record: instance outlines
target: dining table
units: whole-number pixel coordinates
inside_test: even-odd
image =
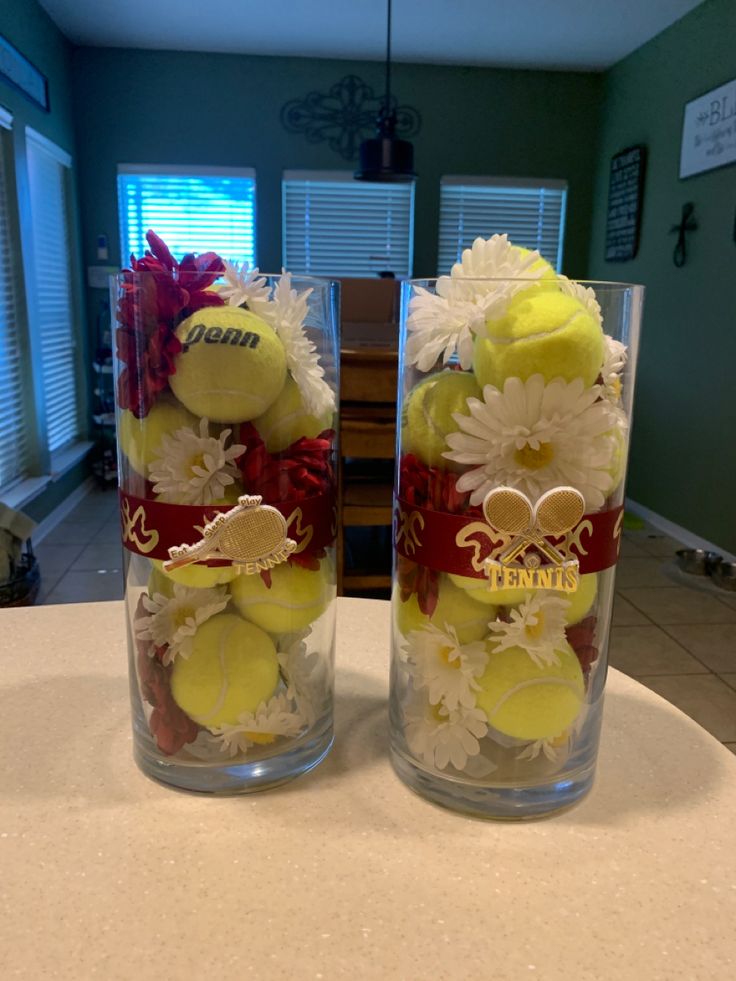
[[[276,789],[235,797],[198,796],[175,791],[147,779],[133,761],[123,602],[115,601],[1,610],[0,745],[2,788],[0,799],[0,959],[3,979],[225,979],[470,979],[559,981],[604,979],[733,981],[736,976],[736,756],[673,705],[617,670],[609,670],[597,780],[590,794],[574,808],[542,820],[502,822],[477,819],[440,808],[413,794],[393,773],[389,753],[388,697],[390,603],[340,597],[337,610],[335,740],[328,758],[316,769]]]

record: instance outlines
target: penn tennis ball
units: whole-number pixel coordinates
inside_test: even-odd
[[[332,596],[331,580],[328,576],[329,566],[324,560],[317,571],[294,564],[282,563],[270,570],[271,586],[267,587],[261,575],[241,575],[233,581],[230,588],[234,603],[243,616],[268,632],[274,634],[290,633],[304,629],[324,612]]]
[[[212,421],[234,423],[252,420],[264,413],[280,394],[286,381],[286,356],[283,344],[271,326],[251,312],[232,306],[214,306],[201,309],[180,324],[175,332],[183,347],[175,360],[175,372],[169,379],[171,389],[182,404],[196,415]]]
[[[264,442],[266,449],[269,453],[281,452],[301,437],[314,438],[330,426],[332,419],[331,412],[326,412],[320,419],[307,412],[298,385],[289,374],[281,393],[264,414],[253,420],[254,425]]]
[[[449,371],[441,372],[422,381],[409,392],[402,413],[403,432],[402,437],[402,449],[415,455],[428,466],[450,467],[450,463],[441,455],[449,449],[446,441],[447,434],[458,431],[459,426],[452,413],[469,414],[467,402],[470,397],[481,398],[481,390],[474,375],[470,372]]]
[[[476,694],[477,707],[485,713],[492,727],[513,738],[525,740],[549,739],[558,735],[575,721],[583,705],[584,693],[584,679],[578,659],[570,646],[566,643],[555,651],[559,660],[558,664],[538,666],[523,648],[515,647],[493,652],[491,643],[488,663],[484,674],[476,679],[480,689]]]
[[[162,437],[183,428],[194,428],[198,420],[181,403],[169,395],[161,395],[144,418],[138,419],[128,409],[120,412],[117,434],[119,446],[136,472],[142,476],[147,477],[149,464],[159,456]]]
[[[517,377],[523,381],[540,372],[548,383],[559,376],[568,382],[581,377],[586,387],[594,384],[600,372],[604,356],[604,344],[602,328],[578,299],[555,290],[529,288],[515,295],[509,303],[504,316],[486,321],[486,332],[479,335],[474,348],[473,369],[481,386],[489,384],[501,390],[506,378]]]
[[[518,607],[527,597],[536,595],[538,591],[521,588],[490,591],[487,580],[450,574],[450,578],[453,584],[463,589],[476,601],[509,608]],[[581,621],[593,606],[597,592],[598,577],[595,573],[581,575],[577,591],[573,592],[544,591],[545,595],[559,597],[571,602],[565,617],[568,626]]]
[[[442,579],[439,584],[438,601],[431,617],[426,616],[420,609],[416,596],[412,594],[406,601],[402,601],[396,589],[393,596],[393,607],[398,630],[405,636],[430,624],[441,630],[445,630],[448,625],[455,628],[460,644],[464,644],[484,639],[489,635],[488,623],[495,619],[495,608],[483,603],[476,603],[465,590],[460,589],[447,579]]]
[[[269,700],[279,684],[279,668],[276,649],[272,640],[262,629],[234,614],[220,613],[211,618],[199,627],[193,639],[192,652],[188,658],[177,657],[174,662],[171,675],[171,693],[177,705],[198,724],[210,728],[226,724],[236,725],[241,714],[255,712],[260,704]]]
[[[239,569],[237,565],[218,566],[211,566],[192,564],[169,571],[165,571],[163,567],[163,561],[152,559],[153,568],[149,582],[149,593],[152,583],[165,595],[173,595],[173,582],[192,588],[211,588],[231,582],[239,575]]]

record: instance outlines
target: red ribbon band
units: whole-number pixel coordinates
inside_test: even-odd
[[[234,505],[201,506],[181,505],[140,498],[120,491],[120,510],[123,546],[133,552],[152,559],[165,560],[169,558],[169,547],[185,544],[190,545],[202,540],[202,528],[218,514],[231,510]],[[294,554],[309,553],[331,546],[335,540],[337,525],[334,495],[330,493],[291,501],[265,502],[279,511],[286,519],[288,536],[298,544]],[[229,560],[207,560],[207,566],[230,565]]]
[[[394,497],[393,545],[400,555],[416,563],[438,571],[481,579],[486,577],[482,563],[496,549],[508,544],[482,518],[462,516],[415,506],[400,498]],[[617,563],[623,517],[623,505],[613,509],[584,515],[578,524],[568,535],[555,538],[547,536],[546,541],[558,548],[564,543],[566,553],[578,559],[580,574],[599,572]]]

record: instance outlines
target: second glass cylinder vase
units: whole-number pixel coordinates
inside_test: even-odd
[[[149,233],[150,251],[114,282],[118,448],[134,748],[137,764],[150,777],[185,790],[231,795],[277,785],[317,765],[332,743],[335,603],[335,484],[337,380],[336,284],[292,276],[257,276],[224,262],[212,253],[175,261],[159,238]]]
[[[592,785],[600,730],[615,568],[623,519],[623,496],[633,393],[634,369],[643,291],[639,286],[575,282],[557,276],[544,261],[497,238],[475,244],[446,278],[405,284],[402,305],[400,405],[401,419],[394,510],[393,644],[390,706],[392,761],[398,775],[414,790],[440,804],[469,813],[503,819],[531,818],[575,803]],[[505,249],[507,267],[521,266],[519,278],[471,278],[466,271],[495,261]]]

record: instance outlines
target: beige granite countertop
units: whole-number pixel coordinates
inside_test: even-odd
[[[736,977],[736,756],[663,699],[615,671],[610,677],[598,782],[589,798],[566,814],[536,823],[492,824],[446,812],[414,796],[395,779],[387,758],[388,603],[341,599],[339,608],[337,732],[333,753],[318,770],[278,790],[240,798],[213,799],[188,796],[158,786],[141,775],[132,761],[122,606],[119,602],[0,611],[0,774],[0,969],[2,978],[136,979],[343,979],[616,979],[729,979]]]

